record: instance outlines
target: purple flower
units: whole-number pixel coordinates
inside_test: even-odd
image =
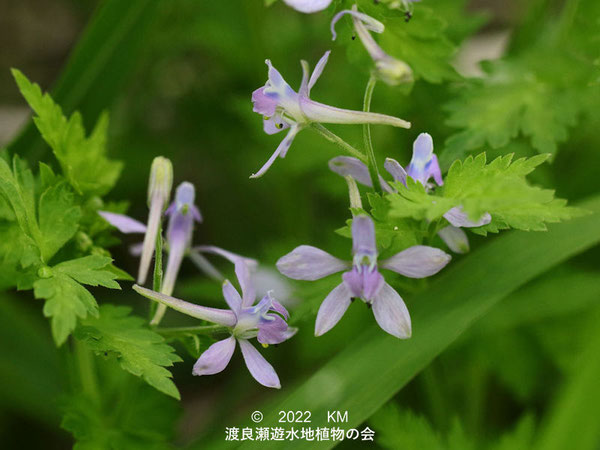
[[[413,81],[413,76],[412,69],[404,62],[389,55],[378,45],[369,32],[383,33],[385,27],[382,23],[368,15],[357,11],[357,6],[354,4],[351,10],[344,10],[337,13],[332,20],[331,24],[332,40],[336,39],[335,25],[340,18],[347,14],[351,15],[356,32],[367,51],[375,63],[375,71],[381,80],[390,85],[397,85],[403,83],[409,83]]]
[[[194,227],[194,222],[201,222],[202,218],[199,209],[194,205],[195,195],[195,188],[190,182],[182,182],[177,189],[175,199],[168,208],[165,213],[169,218],[169,222],[166,235],[168,248],[169,251],[168,256],[167,266],[161,288],[161,293],[168,295],[172,294],[182,261],[191,244]],[[153,318],[150,324],[157,325],[161,321],[167,308],[163,305],[159,305]]]
[[[312,13],[324,10],[331,4],[332,0],[284,0],[284,3],[300,12],[307,13]]]
[[[146,297],[190,316],[226,327],[229,331],[231,336],[212,345],[203,353],[194,365],[193,374],[198,376],[215,374],[224,370],[232,356],[237,342],[240,347],[247,367],[253,377],[262,385],[273,388],[281,388],[279,379],[274,369],[248,340],[255,338],[264,346],[281,343],[293,336],[297,330],[289,327],[286,322],[289,317],[287,310],[268,293],[255,305],[256,296],[254,287],[250,277],[250,272],[246,259],[225,251],[219,253],[235,262],[235,269],[242,291],[242,296],[228,280],[223,281],[223,295],[230,309],[218,309],[197,305],[134,285],[134,290]]]
[[[378,269],[374,224],[369,216],[359,215],[354,218],[352,226],[353,250],[353,259],[352,263],[341,260],[315,247],[302,245],[278,260],[277,267],[281,273],[293,279],[302,280],[316,280],[343,270],[342,283],[333,289],[322,303],[318,312],[315,327],[315,335],[320,336],[335,326],[350,305],[352,298],[360,298],[372,307],[376,321],[382,329],[392,335],[402,339],[411,337],[411,321],[406,305],[398,293],[385,281]],[[381,268],[390,270],[411,278],[421,278],[433,275],[443,268],[450,260],[451,256],[436,248],[425,246],[413,246],[379,263]]]
[[[184,256],[189,256],[207,275],[220,281],[224,279],[218,270],[199,253],[191,249],[191,244],[194,227],[194,223],[203,221],[199,209],[194,205],[195,195],[194,186],[188,182],[183,182],[178,186],[174,200],[165,212],[169,219],[166,235],[166,246],[168,250],[168,257],[167,266],[161,289],[162,293],[168,295],[172,294],[181,264]],[[126,215],[103,211],[99,211],[100,215],[112,225],[124,233],[144,233],[148,234],[146,225]],[[165,309],[160,305],[152,322],[156,324],[162,319]],[[134,254],[138,250],[137,245]]]
[[[421,133],[414,142],[412,158],[406,170],[395,160],[391,158],[386,159],[384,166],[394,180],[406,185],[406,177],[409,176],[423,185],[427,191],[431,190],[435,185],[429,181],[432,177],[438,186],[443,186],[443,181],[438,160],[433,150],[433,139],[428,133]],[[470,220],[461,206],[456,206],[447,211],[443,216],[450,224],[437,233],[454,253],[464,253],[470,250],[467,235],[461,228],[479,227],[491,223],[491,215],[486,213],[477,221]],[[342,176],[350,176],[360,183],[372,187],[372,181],[366,165],[361,161],[355,158],[342,156],[331,159],[328,165],[332,171]],[[391,193],[396,190],[381,178],[382,189]]]
[[[410,123],[398,118],[376,113],[357,111],[342,109],[316,102],[309,98],[310,91],[320,76],[327,62],[330,53],[328,50],[317,64],[309,78],[309,67],[307,61],[301,61],[303,76],[299,92],[294,91],[272,65],[269,59],[265,61],[268,67],[268,80],[264,86],[257,89],[252,93],[253,110],[264,117],[263,125],[264,131],[268,134],[275,134],[285,129],[289,129],[286,136],[269,159],[257,173],[253,174],[251,178],[261,177],[270,167],[277,157],[284,158],[298,132],[303,128],[314,122],[319,123],[350,124],[383,124],[410,129]]]

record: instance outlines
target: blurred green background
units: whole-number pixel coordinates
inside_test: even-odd
[[[345,108],[360,109],[369,69],[357,65],[345,43],[331,43],[329,29],[330,12],[305,16],[278,2],[267,8],[261,0],[133,0],[122,5],[115,1],[5,0],[0,9],[0,143],[31,161],[55,161],[28,120],[30,113],[10,76],[9,67],[16,67],[52,94],[68,114],[79,109],[89,131],[103,109],[111,112],[109,155],[126,163],[120,182],[107,198],[130,201],[130,216],[145,218],[148,171],[153,158],[161,154],[173,160],[175,183],[186,180],[195,184],[204,222],[196,229],[195,243],[216,245],[260,260],[271,278],[275,261],[299,244],[311,244],[347,258],[350,242],[333,232],[349,218],[346,184],[327,169],[327,161],[341,151],[310,131],[301,132],[287,156],[258,181],[247,178],[265,162],[282,137],[263,134],[261,117],[251,111],[250,93],[266,81],[265,58],[269,58],[294,88],[301,80],[300,58],[314,65],[326,49],[334,49],[328,65],[311,95],[316,100]],[[597,246],[548,271],[502,301],[414,378],[393,398],[402,412],[394,423],[394,405],[365,423],[386,436],[400,424],[437,436],[452,436],[457,422],[470,442],[452,448],[487,447],[528,417],[523,429],[546,426],[572,380],[584,371],[586,350],[597,339],[600,292],[599,250]],[[60,427],[60,399],[68,380],[64,351],[55,349],[38,300],[10,291],[0,301],[0,439],[3,448],[68,448],[73,441]],[[200,378],[191,376],[192,358],[188,356],[172,370],[183,401],[161,400],[160,410],[172,409],[173,443],[211,449],[223,440],[224,427],[246,423],[248,414],[279,394],[260,387],[248,373],[238,353],[224,373]],[[540,10],[551,19],[563,3],[538,0],[501,2],[483,1],[424,0],[447,24],[446,35],[460,49],[451,60],[461,75],[481,76],[476,61],[500,57],[524,44],[536,23],[532,18]],[[314,310],[336,280],[329,279],[311,285],[276,279],[275,296],[287,300],[300,332],[292,341],[263,352],[281,376],[284,397],[345,347],[354,345],[360,331],[374,326],[370,311],[356,303],[333,331],[318,339],[313,338]],[[412,130],[373,127],[375,146],[380,163],[388,155],[407,163],[414,138],[424,130],[432,134],[438,152],[453,131],[441,106],[460,93],[460,81],[436,83],[418,80],[409,94],[378,83],[371,109],[411,120]],[[596,103],[579,115],[553,162],[535,173],[535,182],[557,189],[557,196],[576,202],[600,191],[599,111]],[[220,287],[203,278],[190,263],[184,265],[174,295],[209,305],[221,304]],[[125,287],[123,292],[94,291],[98,300],[130,305],[146,316],[148,302]],[[399,433],[379,443],[387,448],[439,448]],[[535,153],[520,135],[504,146],[488,151],[492,156],[513,151],[523,156]],[[123,245],[111,249],[118,266],[135,274],[137,262]],[[358,147],[362,141],[361,127],[331,127]],[[425,289],[425,283],[408,283],[403,287],[409,307],[415,295]],[[580,423],[592,435],[588,449],[598,444],[598,419]],[[164,322],[173,325],[191,323],[171,311]],[[520,448],[526,437],[496,448]],[[472,236],[472,248],[481,246],[483,238]],[[598,411],[598,405],[581,413],[584,418]],[[587,398],[598,398],[599,386]],[[598,369],[588,376],[599,380]]]

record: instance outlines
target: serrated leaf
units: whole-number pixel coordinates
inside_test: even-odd
[[[553,50],[533,48],[525,54],[499,61],[489,62],[483,65],[486,75],[483,79],[471,79],[458,89],[456,97],[443,107],[449,113],[447,124],[460,130],[446,140],[444,150],[440,155],[441,166],[446,169],[454,160],[486,147],[494,149],[504,147],[521,134],[529,139],[532,147],[540,153],[556,153],[558,144],[567,140],[569,128],[573,126],[583,105],[584,85],[576,76],[579,65],[577,61]],[[568,79],[557,74],[569,73]]]
[[[65,180],[46,189],[41,195],[39,201],[39,225],[43,238],[41,252],[44,261],[49,261],[52,257],[64,244],[70,240],[77,231],[79,222],[81,217],[81,211],[80,207],[75,205],[74,195]]]
[[[486,212],[492,215],[492,221],[487,225],[471,229],[475,233],[484,234],[510,228],[537,231],[546,230],[546,224],[568,219],[583,212],[566,206],[566,201],[554,198],[554,191],[530,185],[525,176],[548,159],[548,155],[540,155],[530,158],[522,158],[512,162],[513,154],[497,158],[487,164],[485,152],[474,158],[470,156],[464,162],[456,161],[450,169],[444,180],[444,185],[432,194],[427,193],[421,184],[408,179],[406,187],[399,183],[394,184],[399,193],[387,195],[391,206],[390,217],[410,217],[432,221],[441,218],[443,214],[453,207],[461,206],[471,219],[476,221]]]
[[[114,353],[123,369],[139,377],[158,390],[179,400],[180,395],[175,385],[171,379],[172,375],[166,368],[182,360],[170,345],[166,344],[164,338],[155,332],[145,327],[145,321],[138,317],[130,315],[131,309],[127,307],[111,305],[103,305],[100,309],[100,315],[96,318],[89,318],[82,321],[75,334],[76,338],[84,342],[94,351],[98,353]]]
[[[43,311],[45,316],[51,318],[52,335],[58,347],[62,345],[77,325],[77,319],[85,319],[89,315],[98,316],[98,306],[95,299],[87,289],[83,287],[80,283],[96,286],[101,285],[109,288],[120,289],[119,285],[113,280],[117,277],[113,272],[103,269],[113,261],[106,257],[93,255],[61,263],[51,268],[44,268],[47,278],[40,278],[33,282],[34,294],[35,298],[46,300]]]
[[[120,162],[109,160],[106,156],[106,135],[108,124],[108,118],[106,114],[101,115],[91,135],[86,137],[80,114],[76,112],[68,119],[64,116],[60,107],[52,99],[49,94],[43,94],[39,86],[29,81],[20,71],[13,69],[12,73],[23,96],[37,115],[34,121],[43,138],[52,149],[62,168],[64,175],[79,194],[103,195],[113,187],[119,177],[122,166]]]
[[[60,426],[74,435],[75,441],[74,450],[82,450],[130,449],[135,450],[163,450],[171,447],[168,442],[172,438],[177,412],[177,402],[162,395],[138,380],[131,380],[129,373],[119,377],[112,373],[113,378],[108,386],[105,385],[100,399],[95,401],[81,393],[68,396],[62,402],[63,419]],[[114,402],[117,398],[119,407],[115,408]],[[113,370],[119,370],[116,366]]]

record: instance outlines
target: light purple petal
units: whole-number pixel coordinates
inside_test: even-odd
[[[143,246],[143,242],[138,242],[140,243],[132,244],[129,248],[129,253],[133,256],[138,257],[142,254]]]
[[[343,270],[350,267],[350,263],[341,260],[324,251],[312,246],[303,245],[294,249],[293,251],[279,259],[276,265],[278,270],[284,275],[292,279],[313,281]]]
[[[144,288],[135,284],[132,288],[141,295],[152,300],[166,305],[178,311],[193,317],[215,323],[216,324],[230,327],[236,325],[236,316],[232,311],[228,310],[206,307],[194,304]]]
[[[123,233],[146,233],[146,225],[128,216],[121,214],[114,213],[106,211],[98,211],[98,215],[99,214],[108,222],[113,226]]]
[[[389,284],[385,283],[379,293],[373,301],[372,306],[373,311],[376,321],[383,330],[392,335],[401,339],[406,339],[411,337],[411,319],[407,308],[404,302],[400,296]]]
[[[367,166],[357,158],[345,156],[339,156],[331,159],[328,163],[330,170],[339,175],[344,176],[350,176],[358,182],[369,187],[373,187],[372,182]]]
[[[398,181],[405,185],[406,185],[406,180],[407,174],[404,168],[395,160],[391,158],[386,158],[384,165],[384,167],[388,172],[393,177],[394,181]]]
[[[457,207],[454,207],[447,211],[443,216],[450,224],[456,227],[467,227],[467,228],[483,226],[491,222],[491,215],[488,213],[484,213],[481,218],[477,221],[472,221],[468,219],[468,215],[464,211],[461,205]]]
[[[426,163],[430,160],[433,153],[433,140],[430,134],[426,133],[420,133],[413,143],[413,159]]]
[[[199,376],[216,374],[224,370],[230,361],[235,349],[236,341],[234,337],[232,337],[219,341],[211,345],[200,357],[194,365],[193,370],[193,375]]]
[[[332,290],[322,303],[318,312],[315,325],[315,336],[321,336],[335,326],[339,321],[346,311],[351,302],[352,295],[350,291],[343,282]]]
[[[278,103],[277,99],[272,95],[268,95],[264,93],[265,88],[264,86],[257,89],[252,93],[253,111],[258,113],[264,116],[269,117],[275,115],[276,109]]]
[[[443,184],[443,179],[441,173],[441,171],[438,160],[437,155],[433,154],[431,160],[431,162],[428,168],[429,172],[429,175],[433,177],[435,181],[438,186],[442,186]]]
[[[246,340],[240,338],[239,343],[247,367],[253,377],[261,384],[267,387],[280,389],[281,385],[279,379],[274,369],[271,364],[267,362],[265,358]]]
[[[238,292],[235,288],[228,280],[224,280],[222,288],[223,295],[227,303],[230,308],[237,316],[242,306],[242,299]]]
[[[416,245],[405,250],[380,263],[380,267],[393,271],[410,278],[424,278],[435,274],[448,264],[451,259],[450,255],[439,249],[430,246]]]
[[[263,129],[265,133],[271,135],[279,133],[281,131],[290,127],[289,123],[282,119],[282,118],[278,113],[273,116],[268,118],[263,119]]]
[[[433,141],[431,136],[427,133],[421,133],[416,139],[413,144],[413,155],[407,170],[408,175],[415,180],[420,182],[425,186],[431,175],[431,170],[433,151]]]
[[[328,61],[329,56],[331,52],[328,49],[320,59],[316,65],[311,75],[310,79],[308,83],[307,91],[307,95],[311,93],[309,92],[318,80],[322,73]]]
[[[443,241],[444,241],[451,251],[461,254],[468,252],[470,248],[468,238],[465,232],[460,228],[450,225],[437,232],[438,234]]]
[[[412,124],[402,119],[377,113],[350,110],[334,107],[317,102],[305,97],[300,97],[300,106],[305,116],[312,122],[340,124],[380,124],[403,128],[410,128]]]
[[[375,229],[373,221],[369,216],[363,215],[358,215],[353,220],[352,225],[353,255],[366,256],[373,258],[377,255],[375,236]]]
[[[190,210],[192,214],[192,215],[197,222],[200,223],[203,221],[203,218],[201,213],[199,209],[195,205],[191,205]]]
[[[208,276],[218,281],[223,281],[224,278],[220,271],[213,266],[201,253],[194,249],[191,249],[188,253],[189,257],[196,266],[197,267]]]
[[[271,309],[276,312],[280,314],[287,320],[289,319],[289,314],[287,310],[282,304],[277,301],[273,299]],[[266,294],[270,296],[270,293]]]
[[[372,181],[367,166],[357,158],[344,156],[338,156],[330,160],[328,164],[330,169],[335,173],[342,176],[350,176],[357,182],[372,188]],[[393,192],[393,190],[385,180],[380,175],[380,182],[383,189],[387,192]]]
[[[273,314],[269,314],[266,319],[261,319],[258,326],[259,330],[257,336],[257,340],[262,344],[267,344],[274,345],[285,341],[290,337],[288,333],[286,333],[288,329],[288,324],[280,316]]]
[[[332,0],[284,0],[284,3],[291,7],[300,12],[307,13],[312,13],[324,10],[331,4]]]
[[[359,12],[358,13],[353,6],[353,10],[343,10],[337,13],[333,18],[330,25],[330,29],[332,34],[332,40],[336,40],[337,36],[335,29],[336,24],[344,15],[348,14],[361,21],[365,28],[378,33],[382,33],[384,30],[384,25],[380,22],[370,16]]]
[[[344,283],[350,292],[352,297],[359,298],[363,297],[363,279],[362,274],[359,273],[355,266],[351,271],[346,272],[342,274],[342,278]]]
[[[382,275],[375,269],[371,271],[367,270],[363,270],[363,293],[364,299],[368,301],[372,301],[374,297],[378,294],[384,283],[384,279]]]
[[[268,160],[261,168],[257,173],[251,175],[250,178],[258,178],[264,175],[273,163],[278,156],[284,157],[291,145],[296,135],[300,129],[300,127],[296,125],[293,125],[286,136],[281,142],[275,151]]]

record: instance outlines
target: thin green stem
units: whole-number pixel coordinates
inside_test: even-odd
[[[366,163],[366,159],[362,152],[361,152],[322,125],[318,123],[312,123],[310,127],[331,142],[339,146],[355,157]]]
[[[201,334],[212,334],[228,330],[228,328],[220,325],[210,325],[206,326],[202,326],[180,327],[158,328],[154,330],[159,333],[164,335],[184,333]]]
[[[155,261],[153,275],[153,290],[156,292],[160,292],[162,287],[163,271],[163,264],[162,260],[163,254],[162,226],[162,223],[159,223],[155,247]],[[149,318],[151,319],[155,316],[157,308],[157,304],[155,302],[151,302],[149,312]]]
[[[79,372],[79,379],[83,391],[95,404],[99,404],[100,400],[100,393],[98,388],[98,384],[96,376],[94,357],[84,343],[75,340],[74,344],[77,367]]]
[[[369,172],[372,180],[375,191],[379,193],[383,193],[373,147],[372,144],[370,124],[363,124],[363,134],[365,150],[367,155]],[[371,73],[365,92],[363,107],[363,111],[369,112],[373,93],[377,81],[375,76]]]

